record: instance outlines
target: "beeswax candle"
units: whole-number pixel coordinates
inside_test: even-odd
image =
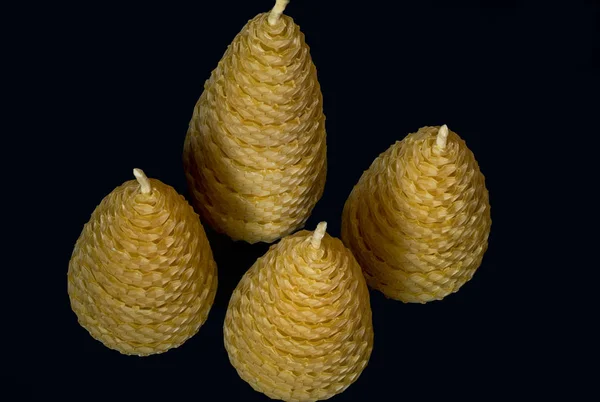
[[[143,356],[163,352],[179,346],[196,333],[207,317],[215,296],[217,285],[217,272],[211,249],[198,216],[184,198],[171,187],[155,179],[148,179],[140,169],[134,169],[136,180],[127,181],[106,196],[95,210],[76,243],[68,268],[68,290],[72,308],[82,326],[95,338],[108,347],[124,354]]]
[[[287,401],[312,401],[326,399],[343,391],[357,379],[367,364],[372,350],[373,342],[372,316],[367,286],[360,268],[349,250],[338,240],[325,233],[326,223],[322,221],[314,232],[303,230],[284,238],[255,263],[243,277],[232,295],[227,312],[224,327],[225,346],[231,362],[240,376],[256,390],[272,398]]]
[[[458,291],[473,275],[480,265],[487,246],[491,223],[489,199],[484,177],[474,156],[460,137],[445,126],[439,127],[424,127],[393,145],[378,157],[360,179],[345,204],[342,222],[342,240],[351,249],[364,271],[369,286],[381,291],[388,297],[406,302],[422,303],[443,298],[449,294]]]
[[[282,13],[288,1],[278,0],[271,13],[263,13],[250,20],[233,41],[205,84],[203,92],[195,107],[186,137],[183,157],[186,175],[194,204],[205,222],[234,239],[250,242],[272,242],[302,227],[323,192],[327,170],[325,121],[321,92],[316,71],[302,33],[292,19]]]

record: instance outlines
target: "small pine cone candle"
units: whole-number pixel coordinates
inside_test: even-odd
[[[217,285],[217,271],[210,246],[198,216],[184,198],[171,187],[157,180],[147,178],[141,170],[134,169],[137,180],[127,181],[107,195],[94,211],[76,243],[68,268],[68,292],[73,310],[76,314],[79,322],[92,336],[108,347],[124,354],[144,356],[163,352],[179,346],[196,333],[207,317],[215,296]]]
[[[487,246],[491,223],[489,199],[483,176],[473,154],[462,139],[445,126],[439,127],[424,127],[393,145],[376,159],[368,170],[364,172],[345,204],[342,221],[342,240],[351,249],[363,269],[368,284],[391,298],[405,302],[423,303],[434,300],[439,300],[456,291],[471,278],[480,265]]]
[[[284,238],[255,263],[243,277],[231,297],[224,324],[224,342],[231,362],[240,376],[256,390],[272,398],[287,401],[312,401],[326,399],[343,391],[357,379],[367,364],[373,347],[372,317],[368,289],[360,268],[350,251],[340,241],[325,234],[326,224],[322,221],[314,232],[303,230]]]
[[[326,138],[322,96],[315,67],[301,31],[291,18],[281,14],[288,0],[278,0],[271,13],[263,13],[250,20],[234,40],[204,86],[204,90],[195,107],[186,137],[183,158],[188,183],[194,204],[205,222],[236,240],[244,240],[250,243],[271,242],[302,227],[323,193],[326,176]]]

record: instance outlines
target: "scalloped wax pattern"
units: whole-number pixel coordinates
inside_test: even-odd
[[[247,271],[232,294],[226,315],[224,327],[224,342],[231,362],[240,376],[256,390],[274,399],[289,401],[312,401],[326,399],[342,392],[358,378],[367,364],[373,347],[372,315],[367,285],[360,268],[350,251],[337,239],[325,234],[325,224],[321,222],[314,233],[304,230],[284,238],[276,244]]]
[[[196,333],[207,318],[217,290],[217,270],[209,244],[198,216],[184,198],[171,187],[157,180],[147,179],[139,169],[142,176],[140,183],[134,180],[126,182],[107,195],[95,210],[76,243],[68,269],[68,290],[72,308],[82,326],[95,338],[108,347],[124,354],[144,356],[163,352],[179,346]]]
[[[488,238],[491,226],[490,205],[484,177],[473,154],[459,136],[444,127],[425,127],[397,142],[379,156],[362,176],[352,191],[345,205],[342,220],[342,240],[351,249],[364,271],[368,285],[379,290],[388,297],[405,302],[423,303],[434,300],[439,300],[456,291],[471,278],[481,262],[488,245]]]
[[[194,204],[205,222],[235,240],[244,240],[250,243],[261,242],[272,242],[302,227],[323,193],[327,171],[325,119],[321,92],[316,71],[302,32],[289,16],[281,15],[272,26],[269,22],[269,13],[263,13],[250,20],[235,38],[205,84],[203,92],[195,107],[186,137],[183,157],[187,180]]]

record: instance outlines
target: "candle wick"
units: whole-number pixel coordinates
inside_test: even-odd
[[[141,169],[135,168],[133,171],[133,173],[139,183],[141,187],[141,192],[144,194],[148,194],[152,191],[151,185],[149,180],[145,174]]]
[[[279,19],[286,7],[289,2],[289,0],[276,0],[276,2],[268,17],[268,21],[270,25],[275,25],[278,21]]]
[[[327,222],[320,222],[317,226],[317,227],[313,233],[311,240],[311,245],[315,248],[320,248],[321,241],[325,234],[327,225]]]
[[[439,128],[436,140],[436,145],[441,149],[445,149],[447,142],[448,133],[449,133],[447,125],[444,124],[444,125]]]

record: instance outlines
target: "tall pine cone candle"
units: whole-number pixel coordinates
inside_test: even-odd
[[[231,297],[224,324],[224,341],[231,362],[240,376],[256,390],[274,399],[289,401],[312,401],[326,399],[343,391],[357,379],[367,364],[373,347],[372,316],[367,286],[360,268],[350,251],[340,241],[325,234],[326,222],[321,222],[313,233],[303,230],[285,238],[275,245],[246,272]]]
[[[204,220],[220,232],[224,232],[235,240],[272,242],[302,227],[323,192],[326,176],[326,135],[321,92],[316,71],[302,32],[291,18],[281,14],[289,0],[278,0],[271,13],[263,13],[250,20],[235,38],[205,85],[201,96],[195,107],[186,137],[183,157],[187,180],[195,206]]]
[[[217,285],[217,271],[210,246],[198,216],[184,198],[171,187],[157,180],[147,178],[141,170],[134,169],[137,180],[127,181],[107,195],[94,211],[76,243],[68,269],[68,291],[72,307],[81,325],[95,338],[108,347],[124,354],[144,356],[163,352],[179,346],[196,333],[207,317],[215,296]]]
[[[342,240],[353,252],[364,271],[368,284],[391,298],[407,302],[423,303],[434,300],[439,300],[456,291],[471,278],[480,265],[487,246],[491,223],[489,199],[483,175],[473,154],[462,139],[445,126],[439,127],[424,127],[393,145],[378,157],[360,179],[345,204],[342,221]]]

